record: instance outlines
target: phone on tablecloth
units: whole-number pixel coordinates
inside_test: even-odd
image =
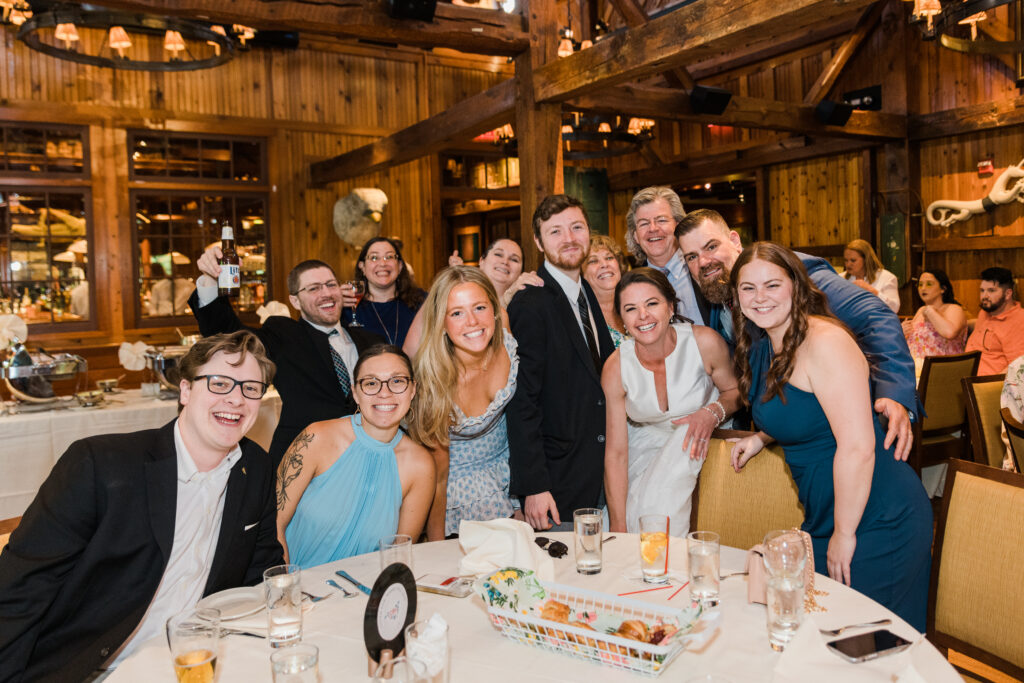
[[[883,656],[900,652],[910,646],[911,642],[887,630],[883,629],[834,640],[827,643],[828,648],[847,660],[855,663],[871,660]]]
[[[417,579],[417,589],[421,591],[461,598],[468,596],[472,591],[473,577],[448,576],[440,574],[427,574]]]

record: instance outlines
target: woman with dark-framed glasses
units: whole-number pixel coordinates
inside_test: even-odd
[[[360,411],[353,416],[313,423],[299,434],[283,458],[277,475],[277,533],[287,561],[305,568],[376,550],[379,538],[398,533],[417,538],[421,533],[433,497],[435,473],[432,456],[403,432],[399,425],[409,410],[417,391],[409,359],[397,346],[381,344],[367,349],[360,357],[354,369],[353,395]]]

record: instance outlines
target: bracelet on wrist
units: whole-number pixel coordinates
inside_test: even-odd
[[[711,404],[702,407],[702,409],[707,411],[712,415],[716,422],[715,427],[717,427],[721,424],[722,420],[714,410],[709,407]]]

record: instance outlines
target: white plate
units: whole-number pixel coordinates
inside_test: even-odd
[[[266,603],[263,587],[239,587],[222,591],[204,598],[197,603],[197,608],[211,608],[221,610],[221,621],[233,620],[252,615],[264,609]]]

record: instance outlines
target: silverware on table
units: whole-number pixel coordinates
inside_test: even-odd
[[[305,591],[302,591],[302,594],[309,599],[311,603],[316,603],[325,599],[329,598],[333,593],[328,594],[323,596],[317,596]]]
[[[361,591],[367,595],[371,595],[371,589],[366,586],[355,579],[351,576],[344,570],[339,570],[334,573],[340,577],[345,579],[357,587]]]
[[[820,633],[829,636],[838,636],[848,630],[868,627],[873,626],[890,625],[893,621],[888,618],[883,618],[883,619],[844,626],[834,629],[819,629]]]
[[[720,574],[720,580],[724,580],[724,579],[736,576],[748,575],[749,573],[746,569],[741,571],[736,571],[725,574]]]
[[[252,632],[239,629],[223,628],[222,626],[221,631],[221,635],[238,635],[251,637],[255,638],[266,639],[267,636]]]
[[[356,597],[356,594],[349,591],[332,579],[327,579],[326,582],[329,585],[341,591],[345,598],[352,598]]]
[[[612,536],[605,537],[602,542],[602,544],[605,543],[609,542],[618,538],[614,535],[610,535]]]

